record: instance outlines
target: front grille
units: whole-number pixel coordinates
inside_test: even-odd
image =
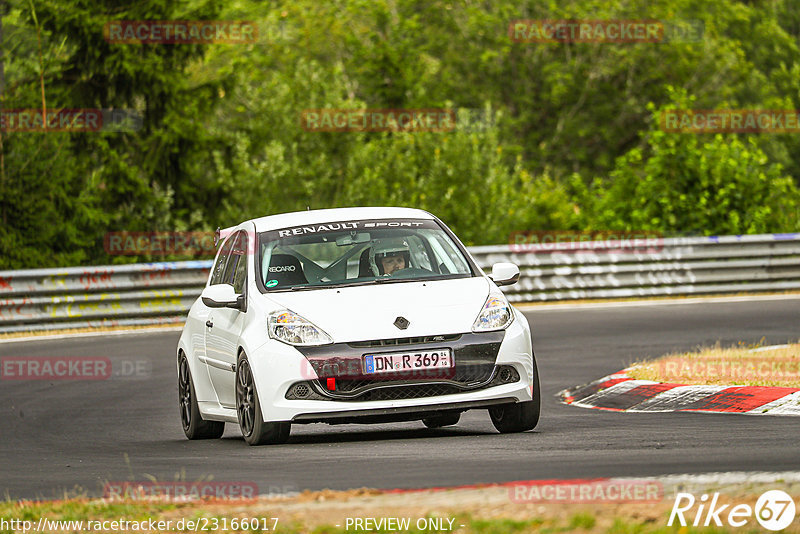
[[[340,343],[320,346],[298,347],[320,379],[331,378],[350,381],[423,380],[434,381],[453,380],[467,385],[483,382],[491,376],[505,331],[478,333],[446,334]],[[368,354],[427,350],[432,349],[452,349],[454,367],[449,369],[438,369],[421,375],[417,372],[398,372],[396,376],[377,376],[365,373],[363,368],[364,356]],[[355,383],[343,386],[349,390],[356,390],[364,383]]]
[[[463,390],[455,386],[444,384],[432,384],[428,385],[420,385],[400,386],[375,389],[367,392],[352,400],[361,401],[400,400],[407,399],[429,397],[459,393]]]
[[[375,384],[375,380],[363,380],[357,379],[351,380],[341,379],[337,379],[336,384],[336,390],[342,392],[353,392],[365,387]],[[391,382],[385,382],[386,385]]]
[[[347,393],[352,393],[378,386],[397,385],[406,385],[410,380],[419,381],[439,382],[444,381],[455,382],[463,386],[477,385],[490,379],[495,367],[491,365],[465,365],[461,367],[457,367],[454,376],[451,369],[443,370],[428,370],[427,377],[423,370],[394,381],[385,377],[348,379],[336,378],[336,392]],[[324,382],[323,387],[327,388]]]
[[[453,334],[449,335],[442,335],[418,337],[396,338],[392,339],[374,340],[347,343],[351,347],[358,348],[390,347],[414,344],[418,344],[439,343],[455,341],[461,338],[461,334]]]
[[[453,381],[411,384],[401,381],[394,382],[380,381],[350,381],[336,380],[336,391],[327,390],[327,382],[317,380],[297,383],[290,387],[286,395],[286,399],[333,400],[351,402],[359,402],[383,400],[398,400],[446,395],[478,390],[519,381],[521,377],[514,367],[509,365],[503,365],[497,367],[483,383],[471,386],[457,383]],[[361,382],[360,389],[353,387],[355,382]],[[343,389],[348,386],[354,389]]]
[[[336,390],[328,390],[326,382],[322,384],[326,391],[332,391],[336,393],[352,393],[357,394],[358,392],[385,386],[399,386],[406,385],[411,381],[407,379],[403,380],[372,380],[356,379],[352,380],[336,379]],[[438,380],[426,380],[429,382],[434,382],[438,383],[444,380],[450,381],[445,377]]]
[[[312,391],[303,397],[305,390],[294,391],[292,387],[287,393],[287,399],[319,400],[325,398],[332,400],[356,401],[380,398],[411,398],[442,395],[484,387],[495,379],[496,360],[505,332],[496,331],[478,334],[470,332],[458,334],[447,334],[339,343],[321,346],[298,347],[299,351],[306,357],[318,379],[306,381]],[[367,374],[363,368],[364,356],[368,354],[421,351],[435,349],[451,349],[454,367],[414,371],[410,370],[380,374]],[[331,389],[327,389],[329,379],[335,379],[335,387],[330,381]],[[393,391],[393,393],[375,393],[379,390]],[[397,395],[411,395],[411,397],[397,397]],[[400,390],[404,388],[411,388],[404,392]]]

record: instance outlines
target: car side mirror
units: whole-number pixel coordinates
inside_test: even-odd
[[[201,294],[202,303],[211,308],[228,308],[241,309],[243,303],[243,299],[235,293],[233,287],[227,284],[216,284],[205,287]]]
[[[510,263],[502,262],[504,263],[495,263],[492,268],[492,274],[489,276],[497,286],[513,285],[520,279],[520,271],[517,265]]]

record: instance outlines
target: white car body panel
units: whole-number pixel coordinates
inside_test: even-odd
[[[468,332],[485,302],[489,289],[489,281],[482,277],[465,278],[432,282],[410,282],[271,294],[270,299],[307,319],[329,334],[335,342],[359,341],[366,339],[382,339]],[[399,315],[411,321],[406,330],[400,330],[392,324]]]

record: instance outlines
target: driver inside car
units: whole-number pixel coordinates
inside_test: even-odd
[[[373,260],[372,263],[378,275],[387,276],[391,275],[397,271],[410,267],[410,253],[408,245],[403,239],[400,240],[384,240],[376,244],[372,249]]]

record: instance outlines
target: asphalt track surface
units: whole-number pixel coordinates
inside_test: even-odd
[[[59,498],[71,490],[100,494],[105,482],[143,480],[203,480],[256,482],[262,494],[329,488],[421,488],[535,479],[650,476],[723,471],[767,471],[800,470],[799,419],[791,417],[677,413],[647,414],[605,412],[560,404],[555,396],[558,391],[618,371],[635,360],[679,349],[738,342],[776,344],[800,339],[800,299],[702,303],[527,311],[532,328],[543,393],[542,419],[535,431],[513,435],[496,434],[485,411],[466,412],[457,427],[429,431],[418,422],[377,425],[294,425],[288,445],[250,447],[241,439],[237,425],[228,424],[223,439],[188,442],[180,428],[174,358],[178,332],[168,332],[0,344],[0,356],[108,356],[117,368],[122,361],[143,363],[138,372],[99,381],[0,381],[0,495],[12,498]]]

